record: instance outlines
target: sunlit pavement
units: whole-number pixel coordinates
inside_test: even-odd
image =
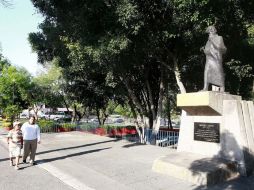
[[[38,148],[38,153],[36,158],[38,163],[35,167],[30,167],[24,168],[20,171],[16,171],[8,166],[8,162],[6,159],[8,154],[6,150],[2,151],[3,147],[3,142],[1,142],[1,154],[3,151],[5,155],[1,155],[0,166],[4,168],[4,176],[1,171],[0,180],[0,185],[8,187],[10,182],[9,178],[13,172],[18,180],[25,181],[24,178],[32,180],[39,187],[40,183],[45,185],[52,185],[51,182],[48,184],[47,180],[53,180],[55,185],[59,185],[59,187],[52,187],[52,189],[74,189],[119,190],[129,190],[134,189],[141,190],[171,190],[206,189],[178,179],[153,172],[152,167],[154,160],[162,156],[169,155],[171,151],[176,151],[168,148],[163,148],[147,145],[139,145],[124,141],[80,132],[65,132],[67,133],[42,134],[42,143]],[[228,189],[254,189],[254,177],[249,178],[242,178],[235,180],[209,188],[211,190]],[[23,189],[36,189],[26,183]],[[9,189],[13,189],[11,187],[20,186],[19,183],[14,183]],[[4,135],[2,134],[2,141]]]
[[[50,189],[57,190],[69,190],[73,189],[57,178],[52,176],[50,173],[37,167],[33,166],[30,167],[28,164],[21,164],[20,166],[20,170],[15,170],[14,167],[10,167],[9,165],[9,161],[7,147],[2,144],[4,143],[0,142],[0,190],[13,190],[17,189],[22,190],[52,190]]]

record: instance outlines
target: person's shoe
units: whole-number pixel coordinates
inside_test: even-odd
[[[15,169],[15,170],[19,170],[19,168],[16,164]]]
[[[29,162],[30,166],[33,166],[34,164],[34,163],[31,159]]]

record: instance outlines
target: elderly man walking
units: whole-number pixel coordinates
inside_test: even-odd
[[[35,123],[35,117],[33,116],[31,117],[30,117],[29,121],[24,123],[21,128],[23,136],[24,153],[23,156],[23,163],[26,163],[26,160],[30,152],[30,165],[34,165],[36,151],[37,147],[37,143],[40,144],[40,130],[39,126]]]

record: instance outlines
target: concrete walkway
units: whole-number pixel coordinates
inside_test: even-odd
[[[7,147],[1,142],[0,143],[0,190],[16,190],[14,189],[23,190],[47,190],[51,189],[56,190],[73,190],[73,188],[72,188],[57,178],[52,176],[50,173],[37,167],[30,167],[27,165],[22,164],[20,165],[21,169],[17,171],[12,167],[9,166],[9,162],[8,153]]]
[[[39,145],[36,158],[38,163],[37,167],[31,167],[25,168],[20,171],[15,171],[11,168],[7,169],[9,167],[7,161],[1,157],[0,164],[5,165],[8,176],[12,176],[8,172],[14,173],[18,179],[34,172],[41,172],[40,175],[45,175],[53,180],[55,184],[64,185],[59,189],[66,189],[71,188],[81,190],[87,189],[88,190],[151,190],[199,190],[203,189],[216,190],[222,189],[233,190],[249,190],[254,189],[254,178],[241,178],[222,184],[210,188],[198,187],[190,183],[178,179],[153,172],[152,167],[154,160],[162,156],[169,155],[174,150],[147,145],[138,145],[128,142],[90,134],[78,132],[66,133],[42,134],[42,144]],[[1,173],[0,178],[0,185],[3,183],[7,184],[8,180]],[[39,181],[48,186],[47,179],[41,178]],[[4,134],[0,134],[0,138],[4,139]],[[60,179],[66,186],[59,182]],[[36,178],[30,177],[33,179],[37,182]],[[7,146],[2,143],[0,146]],[[8,154],[5,151],[6,159]],[[35,189],[27,187],[25,189]]]

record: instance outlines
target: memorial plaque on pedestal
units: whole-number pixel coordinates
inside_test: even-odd
[[[216,143],[220,143],[220,127],[219,123],[210,123],[194,122],[194,140],[199,141],[211,142]]]

